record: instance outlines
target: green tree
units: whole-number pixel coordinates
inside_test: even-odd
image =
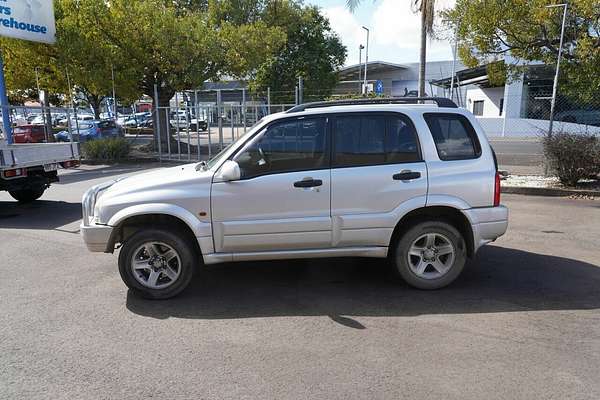
[[[502,59],[508,54],[520,61],[541,61],[549,65],[555,65],[558,53],[562,15],[562,8],[546,8],[548,0],[457,0],[454,8],[443,13],[448,25],[458,26],[459,56],[466,65],[472,66]],[[563,48],[563,61],[561,65],[561,92],[582,100],[590,100],[600,92],[600,8],[597,0],[571,0],[569,6]],[[516,72],[520,72],[522,68],[516,65],[507,65],[506,73],[509,77]]]
[[[295,87],[299,77],[303,78],[304,97],[309,99],[312,95],[322,99],[330,95],[337,82],[337,70],[344,64],[346,57],[346,50],[339,38],[331,29],[328,19],[322,15],[318,8],[313,6],[305,6],[297,2],[284,2],[273,0],[267,4],[261,17],[269,26],[279,26],[285,30],[288,39],[284,47],[260,66],[256,72],[253,84],[254,89],[265,90],[269,86],[272,91],[272,102],[289,102],[293,100]]]
[[[435,0],[410,0],[413,9],[420,13],[421,19],[420,53],[419,62],[418,92],[421,97],[425,96],[425,85],[426,63],[427,40],[428,36],[432,36],[435,16]],[[347,0],[347,6],[352,12],[360,4],[362,0]]]
[[[92,27],[90,35],[95,36],[98,41],[106,41],[113,47],[115,61],[137,78],[137,84],[142,93],[154,98],[154,85],[158,86],[158,106],[166,107],[176,91],[197,87],[209,79],[217,79],[221,76],[244,77],[281,46],[286,37],[280,29],[268,26],[262,21],[239,24],[223,21],[216,27],[209,12],[203,10],[207,7],[203,2],[187,1],[173,2],[161,0],[132,1],[128,0],[114,0],[109,3],[95,0],[77,0],[78,6],[84,15],[89,15]],[[165,116],[157,115],[163,135],[167,129]]]
[[[78,2],[71,0],[59,0],[54,2],[57,31],[56,44],[52,45],[9,39],[2,39],[2,47],[6,62],[7,85],[14,100],[24,100],[37,97],[37,84],[48,94],[47,99],[52,99],[52,103],[58,105],[70,102],[67,74],[70,75],[71,84],[78,93],[94,111],[96,118],[99,118],[100,104],[112,91],[111,69],[113,57],[111,46],[90,34],[89,23],[86,15],[78,13]],[[140,93],[135,84],[120,69],[115,68],[115,85],[120,98],[129,101],[138,97]]]

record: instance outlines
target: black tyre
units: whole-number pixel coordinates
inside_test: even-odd
[[[43,194],[46,188],[45,185],[44,187],[15,190],[16,191],[9,191],[9,194],[16,200],[20,203],[27,203],[32,202],[40,198]]]
[[[397,271],[408,284],[416,288],[429,290],[441,288],[450,284],[459,276],[465,265],[467,252],[464,238],[455,227],[445,222],[433,221],[426,221],[418,224],[411,228],[398,240],[393,259]]]
[[[185,289],[191,280],[195,268],[198,262],[198,257],[190,241],[169,230],[154,229],[139,231],[129,238],[122,247],[119,256],[119,272],[126,285],[136,294],[144,298],[157,299],[167,299],[175,296]]]

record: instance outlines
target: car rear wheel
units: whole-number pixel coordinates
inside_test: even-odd
[[[437,221],[428,221],[417,224],[406,232],[398,241],[394,257],[394,263],[398,272],[407,283],[415,288],[431,290],[441,288],[450,284],[459,276],[463,269],[466,261],[466,245],[464,239],[458,230],[448,223]]]
[[[16,200],[20,203],[27,203],[32,202],[40,198],[43,194],[46,188],[45,185],[44,187],[24,189],[9,191],[9,194]]]
[[[153,229],[140,231],[129,238],[123,246],[119,255],[119,270],[124,283],[136,294],[146,298],[155,299],[167,299],[175,296],[185,289],[191,280],[197,261],[194,249],[190,242],[170,231]]]

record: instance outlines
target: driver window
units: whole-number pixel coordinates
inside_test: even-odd
[[[328,153],[326,149],[325,118],[311,118],[309,119],[300,119],[276,123],[270,126],[255,139],[233,159],[239,164],[242,179],[268,174],[328,168]]]

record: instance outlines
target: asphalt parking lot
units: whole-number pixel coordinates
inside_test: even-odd
[[[379,399],[406,398],[433,399],[600,399],[600,201],[505,195],[502,201],[510,207],[510,225],[507,235],[482,250],[454,285],[434,293],[411,289],[392,274],[384,261],[357,259],[244,263],[214,266],[198,272],[189,288],[178,298],[167,301],[140,300],[128,293],[116,270],[116,255],[88,253],[79,237],[80,199],[84,189],[111,176],[137,172],[144,167],[91,167],[64,175],[62,182],[51,187],[39,202],[21,207],[6,194],[0,192],[0,305],[0,399],[190,398],[217,399]]]

